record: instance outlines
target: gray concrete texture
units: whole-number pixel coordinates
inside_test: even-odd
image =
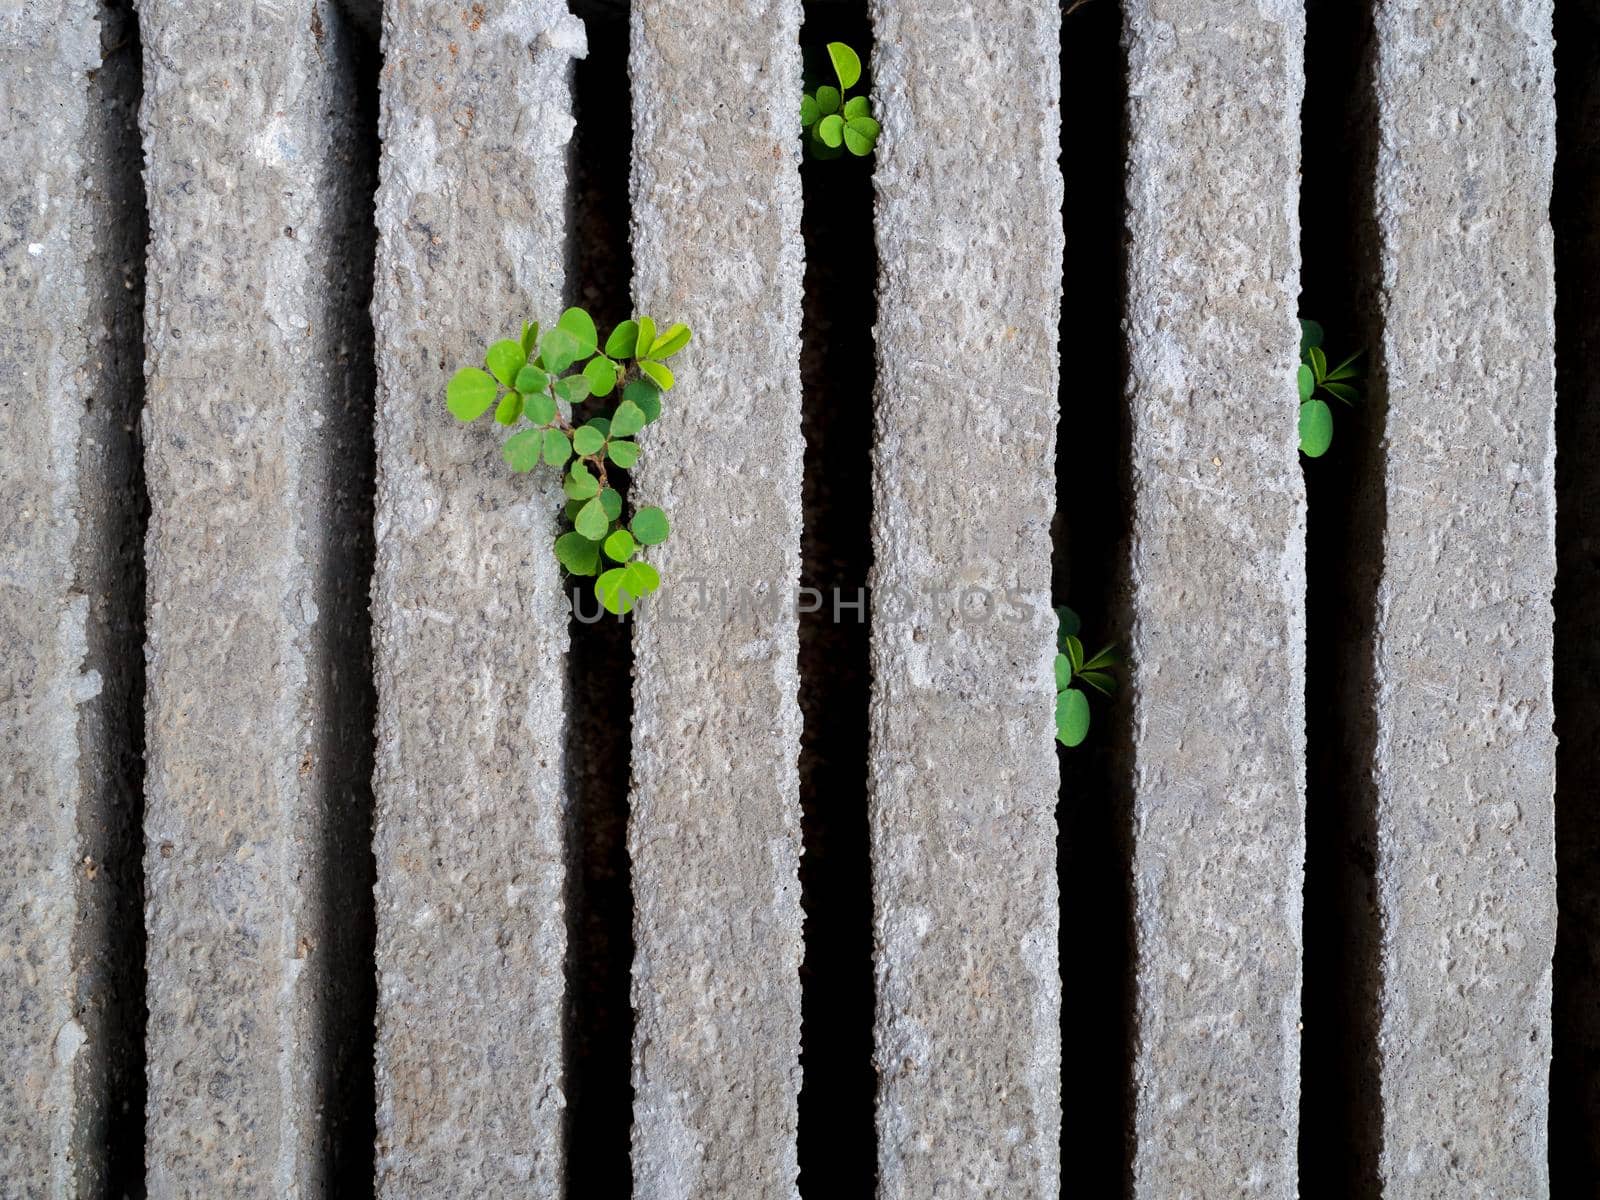
[[[664,398],[662,418],[643,433],[633,502],[663,505],[674,523],[673,536],[652,556],[662,573],[664,606],[646,604],[636,622],[630,853],[635,903],[633,1193],[638,1200],[776,1200],[796,1196],[801,962],[798,629],[792,598],[798,583],[803,454],[799,365],[803,262],[797,118],[801,95],[798,0],[734,10],[685,0],[637,0],[632,25],[634,260],[637,309],[662,321],[687,321],[696,339],[674,362],[680,384]],[[773,607],[721,603],[720,596],[769,599]],[[705,579],[709,600],[700,604],[695,580]]]
[[[148,766],[145,815],[148,1053],[146,1184],[151,1197],[320,1195],[330,1186],[339,1068],[368,1038],[349,949],[361,913],[359,849],[349,825],[364,820],[339,735],[362,710],[362,688],[348,679],[349,627],[339,583],[364,535],[338,496],[371,428],[343,357],[363,322],[350,305],[351,280],[369,268],[349,255],[371,182],[363,177],[345,25],[328,3],[293,7],[151,0],[143,5],[145,181],[150,217],[147,287],[145,449],[151,512],[148,536]]]
[[[1383,563],[1376,641],[1379,902],[1382,922],[1381,1057],[1383,1121],[1382,1182],[1387,1199],[1547,1196],[1547,1079],[1551,1053],[1551,964],[1555,927],[1551,674],[1554,555],[1554,404],[1552,235],[1547,214],[1555,147],[1550,0],[1514,2],[1380,4],[1376,17],[1377,219],[1381,266],[1381,368],[1386,381]]]
[[[874,107],[884,125],[875,171],[879,281],[874,475],[869,799],[876,975],[879,1196],[916,1200],[936,1196],[1054,1197],[1060,1189],[1060,994],[1055,809],[1059,784],[1052,726],[1055,625],[1050,598],[1062,250],[1058,4],[1036,0],[979,8],[954,0],[908,6],[874,0]]]
[[[1125,9],[1129,101],[1127,342],[1129,350],[1133,505],[1131,668],[1137,1019],[1134,1071],[1134,1193],[1141,1198],[1245,1195],[1296,1196],[1304,801],[1305,493],[1295,430],[1299,271],[1298,199],[1304,15],[1298,0],[1234,0],[1201,6],[1182,0],[1131,0]]]
[[[583,27],[558,0],[523,0],[494,7],[403,0],[385,5],[377,269],[373,309],[378,355],[378,553],[373,600],[379,702],[375,848],[377,863],[377,1176],[380,1195],[400,1197],[555,1195],[562,1179],[563,1059],[565,665],[569,620],[552,545],[563,500],[554,471],[513,477],[501,459],[499,426],[457,424],[444,409],[445,383],[459,365],[481,362],[487,341],[518,333],[523,317],[551,324],[562,309],[572,62],[587,53]]]
[[[121,668],[129,650],[122,599],[111,594],[130,582],[127,530],[137,506],[126,490],[135,443],[126,427],[130,398],[136,404],[138,363],[121,356],[131,304],[123,283],[130,264],[114,223],[123,216],[128,113],[122,94],[128,63],[102,60],[101,4],[62,0],[0,14],[0,106],[7,112],[3,177],[6,236],[0,255],[0,441],[6,446],[0,505],[8,517],[0,541],[0,662],[0,806],[7,846],[0,864],[0,906],[7,918],[0,944],[0,989],[7,1017],[0,1025],[0,1179],[9,1195],[64,1196],[95,1193],[104,1185],[106,1122],[126,1068],[127,961],[112,940],[128,936],[130,880],[126,744],[130,700]],[[114,36],[120,15],[105,13]]]

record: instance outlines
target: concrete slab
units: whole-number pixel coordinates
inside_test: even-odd
[[[1298,360],[1300,102],[1304,86],[1304,12],[1299,0],[1235,0],[1199,6],[1176,0],[1131,0],[1123,32],[1129,57],[1128,298],[1133,504],[1131,679],[1134,742],[1133,811],[1137,1010],[1133,1186],[1139,1198],[1239,1195],[1296,1196],[1305,753],[1305,488],[1297,450],[1295,373]]]
[[[874,887],[879,1196],[911,1199],[947,1194],[1053,1198],[1060,1189],[1060,993],[1055,811],[1059,782],[1053,733],[1055,624],[1050,595],[1059,324],[1063,253],[1058,4],[1031,0],[978,10],[956,0],[874,1],[874,110],[885,127],[876,152],[879,359],[874,464],[869,796]]]
[[[740,9],[681,0],[637,0],[632,24],[635,297],[641,313],[691,324],[695,341],[673,363],[679,381],[645,435],[632,500],[667,508],[673,535],[654,555],[664,584],[636,618],[631,851],[635,908],[633,1194],[641,1200],[774,1200],[796,1196],[801,952],[797,619],[802,467],[799,358],[803,265],[798,119],[801,90],[798,0]]]

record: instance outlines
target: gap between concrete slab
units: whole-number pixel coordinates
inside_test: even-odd
[[[1557,733],[1556,828],[1558,922],[1555,954],[1549,1155],[1551,1195],[1560,1198],[1589,1197],[1600,1175],[1600,818],[1594,805],[1595,781],[1600,774],[1600,470],[1600,388],[1593,369],[1600,342],[1600,9],[1581,0],[1562,0],[1555,5],[1557,145],[1551,212],[1555,237],[1557,407],[1556,411],[1557,571],[1554,602],[1555,622],[1554,695]]]
[[[870,626],[864,592],[870,566],[872,380],[875,374],[878,262],[874,237],[873,160],[850,157],[802,163],[806,271],[801,369],[804,394],[802,422],[805,445],[801,586],[816,589],[822,607],[799,617],[800,703],[804,721],[799,766],[804,848],[800,866],[805,948],[802,966],[802,1086],[799,1098],[798,1147],[801,1197],[871,1197],[876,1176],[875,1075],[872,1065],[873,982],[871,869],[866,787],[867,777]],[[865,73],[858,89],[870,95],[873,40],[864,0],[842,3],[810,0],[801,34],[808,89],[831,78],[826,43],[841,40],[861,54]]]
[[[1307,8],[1306,96],[1303,109],[1301,214],[1302,282],[1300,314],[1325,325],[1328,351],[1339,359],[1363,347],[1364,397],[1357,408],[1337,411],[1334,442],[1325,457],[1303,461],[1308,491],[1307,650],[1307,855],[1304,891],[1304,975],[1299,1170],[1301,1196],[1376,1200],[1381,1113],[1377,1070],[1379,930],[1375,888],[1377,799],[1372,782],[1375,689],[1373,645],[1384,523],[1382,432],[1384,395],[1376,291],[1378,281],[1373,226],[1375,130],[1371,73],[1371,6],[1313,0]]]
[[[633,620],[603,613],[586,578],[565,581],[575,616],[570,620],[567,873],[567,1196],[628,1195],[631,1187],[629,1153],[633,1091],[630,1078],[633,1025],[628,979],[633,958],[631,870],[626,846],[632,722]],[[571,162],[572,195],[568,281],[569,302],[586,307],[604,334],[632,315],[629,188],[631,111],[628,69],[629,38],[627,5],[584,0],[570,7],[587,24],[588,56],[575,64],[574,93],[576,125]],[[615,477],[626,501],[627,475]]]
[[[1063,211],[1065,238],[1054,537],[1053,601],[1076,609],[1092,649],[1113,640],[1125,646],[1130,617],[1126,570],[1131,504],[1122,320],[1125,305],[1124,190],[1126,69],[1119,5],[1101,2],[1064,13],[1061,32]],[[1096,697],[1090,735],[1079,748],[1057,748],[1062,777],[1058,805],[1063,1052],[1061,1154],[1077,1193],[1105,1197],[1124,1196],[1131,1186],[1133,983],[1133,901],[1129,866],[1131,851],[1130,714],[1121,698],[1106,704]]]

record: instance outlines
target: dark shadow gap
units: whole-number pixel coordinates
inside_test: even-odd
[[[588,579],[566,579],[574,614],[569,624],[567,779],[568,783],[566,1097],[567,1195],[574,1198],[630,1195],[631,1065],[633,1026],[629,979],[633,955],[631,870],[626,841],[629,810],[633,664],[632,621],[602,613]],[[629,176],[631,116],[627,4],[591,1],[572,5],[587,27],[588,55],[575,66],[574,99],[577,125],[570,162],[572,190],[568,268],[568,302],[587,308],[603,335],[632,315]],[[612,479],[626,501],[626,474]]]
[[[132,0],[110,0],[99,11],[102,64],[89,78],[89,108],[98,114],[99,144],[85,149],[92,164],[90,194],[96,210],[90,261],[98,266],[94,389],[83,418],[77,591],[88,599],[86,668],[100,673],[101,692],[79,709],[80,771],[86,787],[79,813],[79,910],[85,916],[74,932],[78,1021],[90,1035],[76,1063],[75,1091],[86,1099],[73,1139],[77,1150],[79,1195],[144,1195],[145,1025],[145,938],[143,908],[145,537],[149,513],[142,444],[145,261],[148,231],[138,114],[142,91],[142,46]]]
[[[801,365],[805,449],[801,581],[807,603],[821,606],[799,616],[800,703],[803,723],[799,768],[803,843],[800,877],[805,924],[802,968],[802,1086],[799,1098],[799,1188],[803,1197],[872,1197],[876,1181],[875,1074],[872,1063],[874,1007],[870,849],[867,802],[869,627],[863,602],[870,563],[872,384],[877,365],[874,338],[878,265],[874,229],[873,160],[848,155],[825,161],[803,160],[804,316]],[[802,34],[808,89],[833,78],[825,45],[840,40],[860,53],[866,73],[851,95],[869,90],[873,36],[865,4],[808,0]]]
[[[1559,1198],[1591,1198],[1600,1184],[1600,818],[1593,799],[1600,772],[1600,469],[1600,384],[1593,367],[1600,350],[1600,9],[1585,0],[1558,0],[1555,8],[1557,152],[1551,212],[1555,233],[1557,394],[1555,652],[1557,935],[1555,956],[1549,1150],[1552,1195]]]
[[[331,289],[320,327],[323,354],[333,363],[327,443],[321,485],[337,518],[321,528],[316,593],[320,637],[317,711],[323,713],[309,764],[324,826],[319,860],[320,938],[312,953],[324,961],[319,1020],[325,1041],[321,1073],[325,1173],[331,1195],[362,1198],[373,1195],[375,1116],[374,1044],[376,1003],[374,886],[376,871],[372,842],[376,691],[373,675],[370,594],[374,569],[375,419],[375,339],[370,311],[374,284],[376,235],[374,208],[379,156],[379,77],[382,53],[370,33],[331,7],[324,18],[323,49],[338,70],[338,84],[330,93],[328,119],[335,149],[320,194],[330,199]]]
[[[1129,622],[1126,563],[1130,533],[1129,422],[1125,401],[1127,366],[1121,323],[1125,305],[1126,58],[1121,43],[1121,10],[1113,0],[1097,0],[1063,14],[1060,58],[1065,240],[1056,469],[1053,599],[1078,613],[1089,653],[1112,641],[1126,645]],[[1132,1184],[1134,985],[1134,921],[1131,870],[1131,715],[1121,697],[1109,703],[1095,694],[1089,737],[1076,748],[1057,747],[1061,778],[1057,811],[1061,933],[1062,1163],[1074,1194],[1107,1198],[1129,1195]]]
[[[1303,459],[1308,495],[1307,586],[1307,852],[1305,865],[1299,1178],[1302,1197],[1374,1200],[1379,1196],[1378,1160],[1382,1131],[1378,1063],[1380,936],[1376,891],[1375,690],[1373,651],[1385,521],[1383,434],[1386,390],[1380,338],[1376,223],[1373,210],[1376,134],[1371,61],[1373,38],[1370,6],[1335,0],[1313,0],[1308,4],[1307,87],[1302,117],[1301,245],[1303,258],[1300,314],[1325,326],[1327,353],[1337,361],[1362,348],[1363,396],[1356,408],[1336,405],[1334,442],[1323,458]]]

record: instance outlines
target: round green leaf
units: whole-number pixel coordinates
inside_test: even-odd
[[[557,380],[552,388],[558,398],[571,404],[579,403],[590,395],[590,384],[586,374],[575,374]]]
[[[670,531],[670,524],[664,510],[655,506],[648,506],[637,510],[630,523],[630,528],[635,539],[642,545],[654,545],[665,541]]]
[[[493,405],[499,393],[499,388],[494,378],[486,372],[476,367],[461,367],[451,378],[447,387],[447,408],[458,420],[469,422],[478,418]]]
[[[617,373],[615,364],[607,357],[597,355],[584,366],[583,375],[588,382],[590,394],[599,397],[609,395],[615,386]]]
[[[542,448],[544,461],[554,467],[561,467],[571,458],[572,446],[566,434],[557,428],[544,431]]]
[[[1333,425],[1331,409],[1324,401],[1313,399],[1301,404],[1298,427],[1301,452],[1312,458],[1321,457],[1329,448],[1333,434]]]
[[[846,101],[841,112],[847,122],[858,117],[870,117],[870,100],[865,96],[856,96]]]
[[[832,149],[840,146],[843,140],[844,126],[843,118],[836,113],[825,117],[818,125],[819,136],[823,143]]]
[[[671,325],[656,339],[649,353],[651,359],[660,360],[668,358],[685,347],[691,339],[691,331],[686,324],[679,322]]]
[[[595,429],[586,425],[573,430],[572,445],[577,454],[584,456],[592,455],[600,451],[605,444],[606,438]]]
[[[517,372],[514,385],[517,391],[525,394],[547,390],[549,380],[545,372],[533,364],[527,364]]]
[[[1082,743],[1090,726],[1090,708],[1086,694],[1074,687],[1058,693],[1055,714],[1058,740],[1065,746],[1074,747]]]
[[[808,144],[808,151],[815,160],[824,161],[840,158],[845,152],[842,146],[830,147],[820,136],[820,122],[811,129]]]
[[[589,500],[578,513],[574,523],[577,532],[592,542],[599,542],[606,534],[610,522],[598,497]]]
[[[488,349],[486,359],[490,373],[500,382],[508,387],[512,385],[517,374],[526,362],[526,355],[520,343],[514,340],[502,340],[494,342]]]
[[[635,595],[640,597],[655,591],[660,585],[660,576],[654,567],[642,560],[634,560],[628,564],[624,571],[624,586]]]
[[[597,417],[589,419],[585,423],[586,425],[596,430],[604,437],[610,437],[610,421],[602,417]]]
[[[624,399],[611,417],[611,436],[619,438],[627,438],[638,432],[646,423],[645,413],[633,400]]]
[[[1066,688],[1071,684],[1072,670],[1070,661],[1064,653],[1055,655],[1054,666],[1055,685],[1058,691]]]
[[[878,123],[870,117],[858,117],[849,120],[843,128],[842,137],[846,148],[853,154],[859,157],[864,157],[872,152],[880,130]]]
[[[554,550],[557,558],[572,575],[589,576],[594,574],[598,566],[598,549],[595,543],[575,532],[569,532],[556,539]]]
[[[852,87],[859,81],[861,73],[861,63],[858,55],[847,45],[841,42],[828,43],[828,52],[837,76],[843,89],[847,90]]]
[[[495,414],[495,420],[499,423],[507,426],[514,425],[523,413],[523,399],[517,391],[512,390],[506,392],[500,401]]]
[[[543,436],[540,430],[528,429],[511,436],[504,444],[502,450],[503,458],[514,472],[527,472],[539,463],[543,440]]]
[[[572,307],[564,311],[558,320],[557,326],[575,338],[580,348],[579,357],[586,357],[594,353],[597,347],[597,332],[593,320],[585,310],[579,307]]]
[[[609,522],[617,520],[621,513],[622,505],[620,494],[614,488],[606,487],[599,492],[598,499]]]
[[[599,490],[598,482],[581,460],[576,460],[572,465],[563,483],[563,489],[570,500],[587,500],[596,496]]]
[[[639,369],[664,391],[670,390],[674,382],[673,374],[664,364],[649,360],[643,360],[639,362]]]
[[[638,341],[638,323],[632,320],[625,320],[614,329],[606,341],[604,349],[607,356],[618,360],[632,357]]]
[[[546,331],[541,340],[541,360],[546,371],[557,376],[566,371],[575,361],[584,356],[580,341],[568,330],[557,327]]]
[[[639,453],[639,448],[636,442],[624,440],[613,440],[607,444],[607,455],[610,461],[620,468],[627,469],[632,467],[637,460]]]
[[[801,120],[802,128],[808,127],[816,121],[821,114],[814,96],[807,94],[802,96],[801,109]]]
[[[1297,384],[1299,397],[1302,402],[1310,399],[1315,385],[1315,379],[1311,367],[1302,363],[1297,370]]]
[[[540,426],[548,425],[555,419],[557,408],[554,398],[546,392],[533,392],[524,397],[524,411],[529,421]]]
[[[654,382],[648,379],[641,378],[630,381],[623,389],[624,400],[637,406],[641,411],[647,424],[659,418],[661,408],[660,397],[660,390]]]
[[[636,542],[629,532],[620,529],[608,535],[603,543],[605,554],[610,558],[619,563],[627,562],[635,552],[637,548]]]
[[[634,351],[634,357],[639,358],[646,357],[656,338],[656,326],[652,318],[645,316],[637,319],[638,334]]]
[[[819,112],[824,119],[827,115],[839,113],[841,104],[841,94],[838,89],[826,85],[818,88],[816,96]]]
[[[625,589],[625,568],[618,567],[609,569],[601,574],[596,581],[595,594],[607,611],[620,615],[629,612],[635,604],[636,595]]]
[[[1321,346],[1324,338],[1324,331],[1318,322],[1301,319],[1300,324],[1302,333],[1300,351],[1303,356],[1311,347]]]

